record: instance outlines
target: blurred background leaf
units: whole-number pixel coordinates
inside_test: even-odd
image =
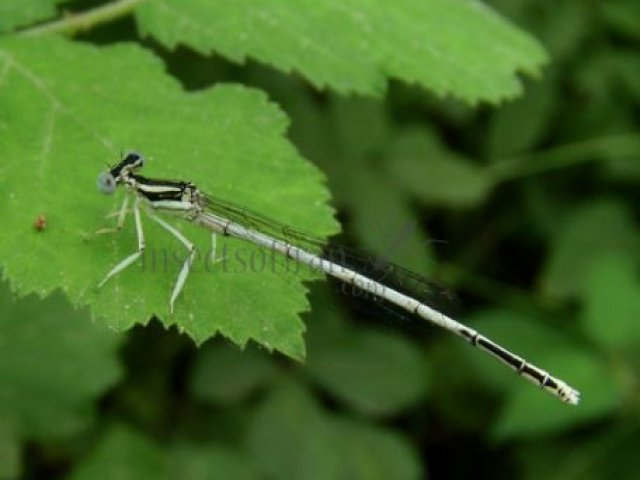
[[[103,435],[92,454],[81,462],[70,478],[76,480],[102,479],[107,480],[139,480],[167,478],[166,473],[166,461],[163,450],[152,441],[126,427],[116,425]]]
[[[203,400],[223,404],[233,404],[241,401],[257,389],[272,382],[277,370],[266,355],[251,347],[241,351],[229,346],[216,345],[216,348],[207,348],[203,350],[194,368],[193,375],[190,381],[190,388],[195,398]]]
[[[328,235],[338,230],[326,205],[329,191],[343,229],[336,241],[427,275],[426,299],[583,391],[578,409],[562,404],[458,339],[380,304],[356,301],[335,285],[302,284],[279,276],[230,284],[228,275],[208,275],[192,307],[205,309],[198,339],[205,340],[223,318],[234,342],[244,344],[259,315],[282,319],[296,335],[289,352],[301,356],[304,334],[309,360],[304,366],[269,350],[273,337],[239,348],[226,338],[209,339],[199,349],[163,316],[114,339],[113,350],[92,348],[97,339],[67,350],[66,334],[95,326],[60,300],[0,297],[0,321],[13,326],[0,336],[10,355],[0,357],[0,399],[14,398],[0,416],[0,476],[7,478],[350,478],[636,478],[639,469],[640,359],[638,352],[638,184],[640,180],[638,2],[634,0],[541,2],[536,0],[357,2],[288,2],[153,1],[13,2],[1,3],[0,32],[59,17],[76,36],[71,42],[44,37],[20,55],[22,66],[32,71],[71,108],[80,105],[93,115],[77,117],[82,128],[55,123],[55,168],[37,176],[47,109],[38,108],[42,91],[16,87],[15,71],[0,69],[0,129],[1,261],[15,288],[45,293],[69,283],[58,275],[61,263],[86,269],[88,279],[115,254],[135,243],[130,230],[97,246],[95,260],[78,261],[85,246],[77,232],[103,227],[102,216],[116,206],[93,192],[97,168],[129,145],[152,150],[157,176],[183,177],[186,168],[208,190],[305,229]],[[170,281],[157,274],[149,286],[164,309]],[[83,24],[96,7],[124,7],[119,16]],[[143,296],[109,298],[112,325],[125,307]],[[91,128],[109,136],[112,149],[83,137]],[[68,383],[56,368],[71,356],[77,361],[67,368],[76,381]],[[33,231],[33,221],[43,210],[49,221],[44,232]],[[26,328],[46,323],[46,334],[27,338]],[[125,286],[140,291],[139,272],[132,272]],[[149,242],[161,247],[162,238],[150,228]],[[29,396],[24,403],[9,395],[18,390]],[[62,248],[50,248],[62,238],[71,243]],[[108,381],[99,372],[114,364]],[[29,406],[30,424],[19,420]],[[6,52],[10,35],[4,34],[1,49]],[[35,419],[48,429],[35,433]],[[111,95],[99,95],[107,81]]]
[[[1,408],[22,435],[32,437],[60,436],[73,434],[90,422],[95,399],[117,381],[121,374],[117,358],[118,337],[101,326],[91,323],[84,312],[73,311],[57,294],[41,306],[31,297],[13,303],[7,286],[3,283],[0,321],[2,355],[0,359],[0,366],[3,385],[0,396]]]
[[[321,410],[308,393],[299,387],[287,383],[275,389],[273,393],[257,411],[249,438],[251,452],[267,478],[278,479],[298,478],[321,479],[347,478],[360,479],[387,478],[409,479],[420,478],[421,469],[412,450],[403,439],[388,431],[359,421],[334,418]],[[344,448],[334,448],[340,444]]]
[[[597,258],[587,274],[585,290],[585,307],[584,318],[585,328],[593,340],[609,351],[619,348],[635,348],[640,341],[640,324],[637,320],[640,316],[640,284],[637,279],[635,263],[632,259],[624,256],[616,256],[612,251],[610,255]]]
[[[579,207],[576,211],[568,213],[564,224],[556,235],[556,240],[548,258],[542,278],[542,288],[548,296],[560,299],[572,298],[580,294],[585,287],[584,282],[590,267],[600,256],[611,253],[628,254],[631,261],[637,262],[637,254],[640,241],[635,222],[626,206],[616,201],[605,199]]]
[[[0,290],[0,375],[2,385],[0,389],[0,474],[10,478],[15,476],[19,466],[18,440],[60,438],[79,434],[92,425],[97,408],[95,401],[117,382],[122,374],[118,359],[118,348],[122,338],[98,324],[91,323],[85,311],[74,311],[58,292],[44,301],[37,301],[33,295],[15,302],[6,282],[1,283]]]
[[[390,415],[401,411],[416,404],[426,393],[428,378],[425,361],[419,349],[403,337],[384,332],[355,329],[343,323],[332,322],[316,311],[310,337],[309,358],[306,370],[311,377],[334,396],[356,410],[369,415]]]

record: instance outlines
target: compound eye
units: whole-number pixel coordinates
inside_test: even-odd
[[[130,151],[125,155],[126,164],[132,168],[139,168],[143,167],[145,163],[145,159],[143,155],[139,153],[134,151]]]
[[[112,174],[108,171],[101,173],[97,180],[97,184],[98,188],[102,193],[111,195],[115,192],[117,184],[115,179]]]

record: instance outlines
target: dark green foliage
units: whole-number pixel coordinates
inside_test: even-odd
[[[640,9],[636,0],[583,1],[491,0],[488,6],[465,0],[337,1],[43,1],[3,0],[0,9],[0,263],[5,281],[0,286],[0,478],[109,479],[295,479],[544,478],[581,479],[635,478],[640,470],[640,228],[640,133]],[[304,283],[283,272],[246,275],[223,272],[194,272],[174,317],[167,314],[167,301],[178,264],[165,271],[132,270],[100,293],[94,287],[108,268],[135,247],[132,225],[116,237],[90,237],[118,203],[94,190],[101,164],[133,146],[152,155],[149,174],[195,180],[207,190],[324,237],[337,232],[327,192],[343,226],[340,241],[389,259],[447,286],[431,288],[430,298],[450,313],[582,390],[583,402],[577,407],[565,406],[451,335],[382,309],[358,304],[321,282]],[[16,29],[99,4],[128,7],[113,17],[65,29],[80,36],[63,39],[54,33],[27,40]],[[149,226],[148,244],[173,251],[172,240]],[[207,234],[179,223],[203,247],[209,244]],[[33,228],[39,214],[47,215],[45,229]],[[540,78],[519,78],[515,72],[540,73]],[[230,241],[230,252],[244,246]]]

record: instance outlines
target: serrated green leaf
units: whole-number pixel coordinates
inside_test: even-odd
[[[627,255],[636,260],[640,238],[630,212],[623,204],[608,200],[598,200],[580,207],[567,215],[566,219],[560,224],[551,251],[542,272],[541,287],[545,295],[558,299],[567,299],[579,295],[584,287],[584,280],[588,271],[595,259],[607,254],[618,254]]]
[[[209,268],[204,255],[197,261],[176,306],[175,315],[168,315],[168,299],[185,254],[179,243],[155,225],[144,221],[147,248],[143,261],[120,274],[98,292],[95,286],[114,265],[137,248],[131,218],[121,234],[94,236],[93,232],[108,225],[104,214],[117,209],[122,198],[105,198],[95,188],[97,174],[104,169],[103,161],[117,161],[120,149],[136,148],[149,156],[145,172],[152,177],[185,179],[196,182],[205,191],[319,235],[332,233],[337,229],[326,202],[328,195],[318,170],[302,160],[283,136],[288,123],[286,117],[258,91],[231,85],[186,94],[177,83],[164,74],[159,60],[136,46],[123,44],[104,49],[52,38],[45,40],[17,40],[0,43],[0,124],[5,140],[0,145],[1,170],[4,180],[0,186],[1,212],[5,226],[0,233],[0,259],[14,288],[23,293],[37,291],[41,296],[60,286],[75,305],[90,305],[92,316],[121,331],[156,315],[167,325],[176,325],[199,343],[219,332],[242,346],[250,339],[299,359],[304,356],[303,327],[297,313],[308,308],[303,285],[283,272],[273,272],[268,263],[247,272],[247,260],[260,257],[260,252],[244,243],[231,240],[218,247],[228,255],[230,268]],[[209,234],[181,221],[175,225],[204,252],[210,251]],[[37,232],[31,225],[40,213],[47,217],[47,229]]]
[[[333,395],[357,410],[370,415],[389,415],[405,409],[414,404],[424,396],[427,386],[426,365],[421,353],[414,345],[399,336],[372,331],[349,330],[344,332],[340,339],[334,337],[331,342],[311,343],[307,369],[310,375]]]
[[[124,426],[117,425],[110,428],[104,435],[91,453],[77,467],[70,476],[70,480],[155,480],[168,479],[167,472],[167,460],[161,447],[153,442],[142,434]]]
[[[293,2],[247,0],[231,2],[220,0],[159,0],[143,4],[136,12],[141,31],[154,37],[169,48],[183,43],[203,53],[215,51],[234,61],[242,62],[248,57],[267,63],[287,72],[297,70],[318,87],[329,86],[340,92],[354,92],[380,95],[390,77],[422,85],[441,96],[451,94],[472,103],[482,100],[493,102],[519,94],[522,88],[515,72],[536,73],[547,57],[541,46],[529,36],[510,25],[486,6],[473,0],[399,0],[392,4],[378,0],[361,0],[346,3],[333,0],[301,0]]]
[[[403,132],[399,137],[391,155],[393,160],[389,167],[398,182],[428,205],[445,205],[451,207],[471,207],[484,200],[491,187],[491,180],[484,170],[467,159],[446,148],[431,130],[424,129],[414,129]]]
[[[53,17],[57,13],[56,5],[70,0],[2,0],[0,3],[0,33],[9,31],[17,27],[29,25],[35,22]]]
[[[588,273],[585,289],[585,309],[583,315],[583,320],[586,330],[594,341],[609,349],[624,347],[631,347],[640,343],[640,287],[633,262],[628,257],[612,255],[596,259]]]
[[[227,345],[216,345],[215,347],[205,349],[198,357],[190,383],[190,390],[195,397],[201,400],[224,404],[232,404],[240,402],[257,389],[267,384],[277,373],[277,368],[264,353],[250,347],[242,351]]]
[[[110,332],[103,326],[92,323],[85,312],[74,312],[58,293],[42,302],[32,296],[14,303],[7,285],[3,282],[0,286],[0,382],[0,424],[8,425],[22,438],[56,438],[76,433],[92,420],[94,412],[94,401],[119,379],[121,372],[116,358],[120,337]]]

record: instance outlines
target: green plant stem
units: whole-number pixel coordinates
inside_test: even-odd
[[[60,19],[23,30],[19,32],[20,35],[29,36],[34,36],[53,33],[61,33],[72,34],[83,30],[87,30],[95,26],[129,14],[133,9],[146,0],[118,0],[78,14],[70,14]]]
[[[488,171],[495,184],[502,183],[575,165],[602,160],[640,155],[640,136],[636,134],[620,134],[588,140],[553,148],[549,150],[507,160],[498,161],[488,167]]]

